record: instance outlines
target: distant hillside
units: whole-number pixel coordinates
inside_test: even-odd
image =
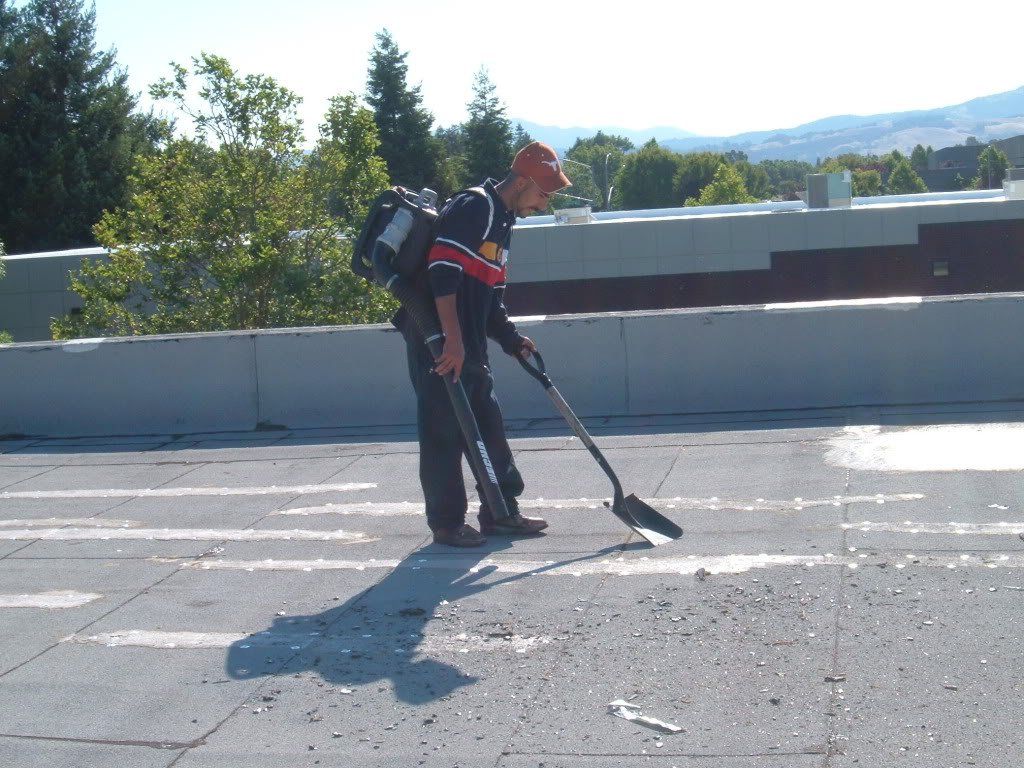
[[[599,128],[548,126],[514,118],[512,118],[513,125],[519,123],[535,139],[549,144],[561,153],[567,150],[574,144],[577,138],[593,136]],[[696,137],[697,134],[674,127],[655,127],[639,131],[611,126],[613,127],[599,127],[604,133],[624,136],[638,146],[654,138],[660,142],[675,139]]]
[[[918,143],[938,148],[962,143],[971,135],[983,142],[1024,133],[1024,86],[1012,91],[974,99],[964,103],[941,108],[864,116],[846,115],[828,117],[788,129],[749,132],[727,137],[703,137],[672,128],[656,128],[638,132],[602,127],[605,132],[625,135],[639,145],[654,137],[662,145],[679,152],[738,149],[747,153],[752,162],[768,159],[793,159],[814,162],[817,158],[849,152],[882,154],[895,148],[907,153]],[[522,121],[523,126],[534,138],[548,142],[561,151],[569,148],[578,136],[592,136],[598,128],[554,128]]]

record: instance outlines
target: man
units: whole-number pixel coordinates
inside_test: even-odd
[[[514,219],[547,209],[549,195],[570,185],[552,148],[537,141],[519,151],[506,178],[499,182],[489,179],[480,186],[457,194],[443,208],[437,223],[437,235],[428,257],[427,281],[434,297],[445,340],[442,354],[436,361],[401,310],[395,320],[407,342],[409,371],[417,396],[420,480],[424,491],[427,521],[436,543],[459,547],[477,547],[487,542],[482,534],[535,535],[548,526],[546,520],[520,515],[516,499],[525,488],[508,444],[488,362],[487,338],[495,339],[507,354],[529,357],[536,345],[520,333],[508,317],[503,301],[508,250]],[[465,523],[467,502],[461,462],[465,443],[441,377],[450,374],[463,383],[511,517],[497,520],[483,501],[479,514],[480,532]]]

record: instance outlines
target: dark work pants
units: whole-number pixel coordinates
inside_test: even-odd
[[[420,452],[419,473],[424,494],[428,526],[433,530],[444,528],[460,528],[466,521],[467,501],[462,469],[462,457],[465,450],[465,442],[444,383],[440,375],[432,372],[433,362],[423,341],[407,339],[409,373],[417,398],[417,423]],[[493,392],[493,380],[489,369],[479,364],[466,363],[460,377],[501,489],[511,512],[516,508],[515,498],[523,492],[524,485],[506,438],[499,404]],[[483,500],[482,490],[478,482],[475,489]]]

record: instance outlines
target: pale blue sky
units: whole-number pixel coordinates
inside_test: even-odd
[[[1018,44],[1015,54],[999,30],[1017,28],[1024,17],[1019,1],[993,0],[978,6],[958,4],[948,10],[933,2],[858,0],[852,2],[723,0],[697,5],[688,2],[562,3],[440,2],[321,0],[175,0],[96,0],[98,45],[115,48],[136,92],[168,73],[171,59],[185,64],[202,50],[223,55],[241,72],[266,72],[305,99],[301,115],[313,132],[331,94],[364,90],[368,54],[376,31],[386,26],[409,56],[410,80],[421,83],[426,106],[442,125],[463,120],[474,71],[486,64],[511,116],[553,125],[616,125],[635,129],[665,124],[706,135],[727,135],[744,131],[787,127],[834,114],[865,114],[942,106],[1024,85]],[[824,43],[835,47],[831,67],[806,67],[813,46]],[[589,69],[565,75],[577,63],[590,64]]]

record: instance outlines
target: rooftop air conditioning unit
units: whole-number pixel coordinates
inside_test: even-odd
[[[850,207],[852,203],[852,183],[851,174],[848,170],[841,173],[817,174],[810,174],[806,176],[807,191],[805,201],[809,208],[827,208]]]
[[[559,209],[554,209],[554,219],[556,224],[570,224],[589,223],[594,220],[591,211],[591,206],[582,206],[582,207]]]
[[[1004,191],[1007,199],[1016,200],[1024,200],[1024,168],[1008,168],[1006,172],[1006,179],[1003,184]]]

